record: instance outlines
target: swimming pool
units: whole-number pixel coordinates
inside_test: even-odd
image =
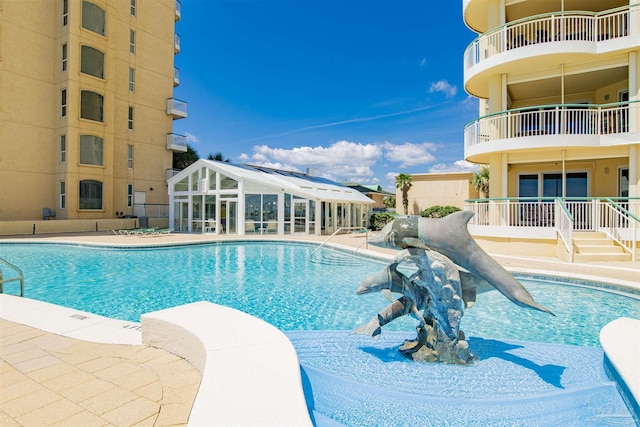
[[[262,319],[283,330],[350,330],[366,322],[389,303],[380,294],[356,295],[355,291],[363,278],[389,263],[366,257],[355,257],[328,249],[319,255],[321,262],[310,262],[309,257],[316,246],[311,244],[260,242],[242,242],[146,248],[123,248],[54,244],[0,244],[0,257],[20,267],[25,273],[25,297],[52,303],[113,318],[138,322],[143,313],[201,300],[205,300],[239,309]],[[605,324],[619,317],[640,317],[640,295],[621,295],[588,288],[568,286],[550,278],[543,280],[517,276],[537,301],[555,311],[557,317],[516,306],[495,290],[480,294],[474,307],[466,311],[462,321],[462,328],[468,336],[594,346],[599,346],[598,333]],[[406,316],[384,327],[384,331],[415,331],[416,320]]]

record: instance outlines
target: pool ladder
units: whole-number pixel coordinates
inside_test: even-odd
[[[20,296],[23,297],[24,295],[24,275],[22,270],[16,266],[1,258],[0,259],[0,264],[1,264],[10,269],[14,270],[18,273],[18,277],[14,277],[5,279],[4,280],[2,267],[0,270],[0,293],[4,293],[4,284],[6,283],[18,281],[20,282]]]
[[[340,227],[315,249],[312,252],[309,256],[309,260],[312,262],[320,262],[325,264],[346,265],[361,265],[363,262],[354,256],[362,246],[368,244],[368,230],[363,227]],[[314,256],[321,249],[335,236],[342,231],[346,231],[349,230],[366,233],[364,242],[351,252],[343,252],[331,251],[331,256],[324,255],[319,258]]]

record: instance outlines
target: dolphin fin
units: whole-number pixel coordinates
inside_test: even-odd
[[[430,250],[432,248],[430,248],[423,243],[423,241],[418,238],[409,237],[402,239],[403,246],[405,246],[405,248],[417,248],[426,250]]]

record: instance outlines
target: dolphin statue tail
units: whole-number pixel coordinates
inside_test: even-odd
[[[375,239],[370,240],[371,244],[395,248],[403,248],[409,246],[427,248],[437,251],[446,256],[456,264],[485,280],[515,304],[555,315],[551,310],[537,303],[521,283],[517,280],[481,248],[468,232],[467,224],[474,214],[469,211],[459,211],[439,219],[412,217],[397,219],[387,224]]]

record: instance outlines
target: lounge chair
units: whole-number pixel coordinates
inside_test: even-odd
[[[160,229],[154,228],[154,229],[148,232],[141,235],[143,237],[150,237],[170,234],[175,229],[171,228],[166,228]]]

